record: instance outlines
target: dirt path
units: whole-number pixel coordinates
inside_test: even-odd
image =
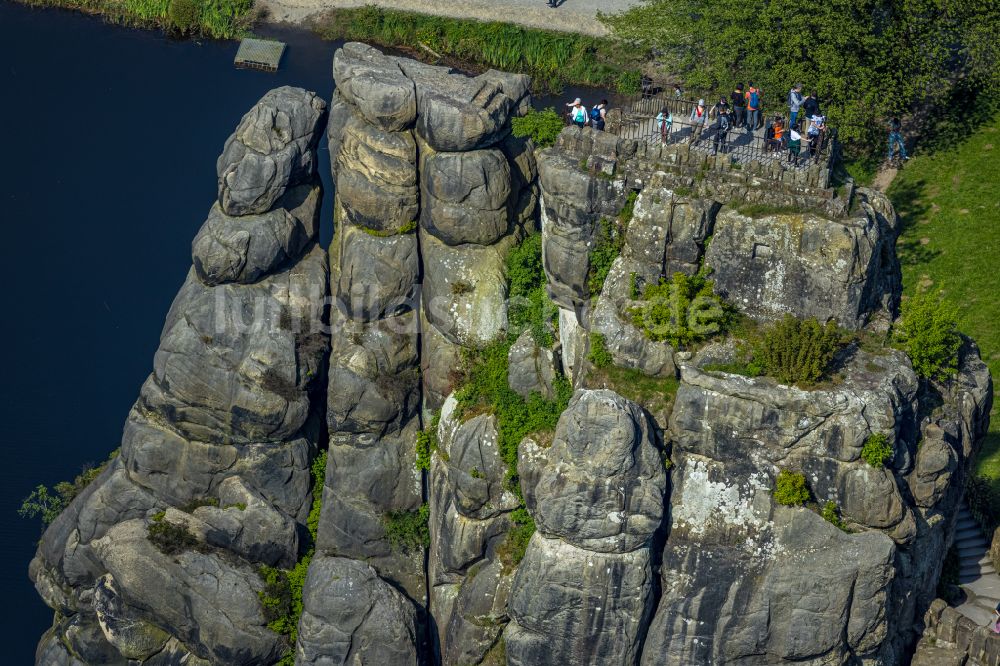
[[[378,5],[385,8],[403,10],[450,17],[510,22],[526,26],[595,35],[606,35],[608,30],[596,19],[598,9],[609,14],[638,4],[639,0],[565,0],[556,8],[550,8],[544,0],[466,0],[462,3],[451,0],[379,0]],[[287,23],[301,23],[330,9],[359,7],[370,4],[372,0],[259,0],[259,5],[266,9],[269,21]]]
[[[886,192],[899,171],[895,168],[891,167],[884,167],[879,170],[874,179],[872,184],[873,188],[882,192]]]

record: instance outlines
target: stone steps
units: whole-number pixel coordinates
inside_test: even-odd
[[[988,552],[989,542],[964,503],[960,509],[956,525],[954,544],[960,559],[959,584],[966,592],[967,600],[956,608],[964,615],[981,625],[992,621],[994,609],[1000,601],[1000,577],[997,573]]]

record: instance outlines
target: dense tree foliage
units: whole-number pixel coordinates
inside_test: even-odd
[[[785,108],[789,89],[796,81],[817,92],[823,109],[840,128],[842,137],[851,139],[868,138],[883,128],[880,121],[888,115],[907,112],[920,102],[947,104],[956,80],[974,81],[977,88],[999,88],[997,32],[1000,27],[1000,0],[831,0],[819,3],[804,3],[787,0],[643,0],[641,5],[623,13],[600,16],[618,37],[655,49],[664,72],[682,79],[688,89],[727,92],[738,82],[752,82],[762,88],[766,113]]]

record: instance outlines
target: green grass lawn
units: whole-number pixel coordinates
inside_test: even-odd
[[[912,294],[918,287],[939,290],[960,309],[960,329],[975,339],[994,377],[1000,376],[1000,176],[1000,119],[999,115],[978,128],[964,141],[947,150],[911,159],[900,172],[888,192],[903,221],[903,230],[897,245],[903,273],[904,294]],[[1000,418],[996,405],[993,410],[990,431],[977,462],[977,472],[990,478],[1000,491]]]

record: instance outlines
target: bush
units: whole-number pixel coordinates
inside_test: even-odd
[[[588,287],[589,293],[593,296],[600,294],[608,274],[614,261],[618,258],[624,245],[625,233],[624,223],[601,219],[589,254]],[[634,202],[634,197],[630,200]]]
[[[297,640],[297,629],[303,609],[303,589],[309,566],[314,553],[322,502],[322,493],[328,456],[327,451],[321,451],[312,463],[311,472],[313,481],[312,494],[312,505],[307,520],[307,526],[311,540],[305,553],[291,569],[284,570],[268,566],[261,566],[258,572],[264,582],[264,588],[258,594],[270,629],[286,637],[289,647],[275,666],[294,666],[295,660],[294,647]]]
[[[826,375],[835,354],[842,345],[841,335],[833,321],[821,326],[816,319],[800,320],[787,314],[783,319],[769,326],[753,350],[754,363],[768,375],[785,384],[813,384]]]
[[[776,486],[773,495],[774,499],[780,504],[787,506],[801,506],[810,500],[810,493],[806,485],[806,481],[804,475],[800,473],[796,473],[789,470],[781,470],[776,480]]]
[[[881,433],[875,433],[868,437],[863,446],[861,456],[871,467],[881,468],[894,457],[894,450],[887,436]]]
[[[824,505],[820,515],[824,518],[823,519],[837,527],[843,531],[847,532],[848,530],[840,515],[839,509],[835,502],[831,501],[827,501]]]
[[[902,305],[901,317],[896,326],[896,336],[911,359],[915,372],[926,379],[944,380],[957,373],[958,355],[962,342],[957,326],[958,309],[942,300],[939,294],[921,293],[908,298]]]
[[[536,529],[533,519],[524,507],[519,507],[511,513],[513,525],[500,545],[497,550],[498,556],[506,571],[512,571],[522,560],[531,537]]]
[[[535,233],[525,238],[521,243],[510,250],[507,257],[507,272],[509,283],[509,312],[510,334],[515,338],[526,329],[530,330],[535,342],[544,347],[550,347],[554,342],[552,331],[552,324],[557,312],[545,290],[545,276],[543,268],[541,234]]]
[[[166,520],[154,521],[148,526],[147,537],[160,552],[166,555],[175,555],[188,550],[198,548],[201,544],[185,525],[172,523]]]
[[[525,116],[511,118],[512,134],[518,138],[528,137],[532,139],[538,149],[544,148],[554,145],[565,124],[562,117],[552,107],[541,111],[530,109]]]
[[[390,546],[394,550],[407,554],[430,546],[429,521],[429,505],[425,502],[417,511],[395,511],[384,514],[383,523]]]
[[[179,32],[183,34],[188,34],[193,32],[200,26],[201,6],[198,0],[171,0],[168,9],[168,16],[171,26]]]
[[[193,513],[198,508],[208,506],[219,507],[219,499],[211,497],[201,497],[193,499],[184,505],[177,508],[186,513]]]
[[[714,284],[701,273],[691,276],[677,272],[670,281],[661,280],[659,284],[646,286],[643,293],[642,304],[629,310],[634,324],[651,340],[668,343],[676,348],[681,349],[712,336],[722,331],[727,321],[728,311],[721,298],[714,293]]]
[[[71,482],[67,481],[58,482],[52,489],[40,484],[23,500],[18,512],[20,516],[28,518],[40,517],[44,525],[48,525],[56,519],[67,506],[88,486],[94,481],[119,454],[119,450],[115,449],[104,462],[96,466],[89,463],[85,465],[81,471]]]
[[[605,342],[605,335],[591,331],[590,336],[590,349],[588,355],[588,360],[597,368],[605,368],[613,365],[613,359],[611,354],[607,349]]]

